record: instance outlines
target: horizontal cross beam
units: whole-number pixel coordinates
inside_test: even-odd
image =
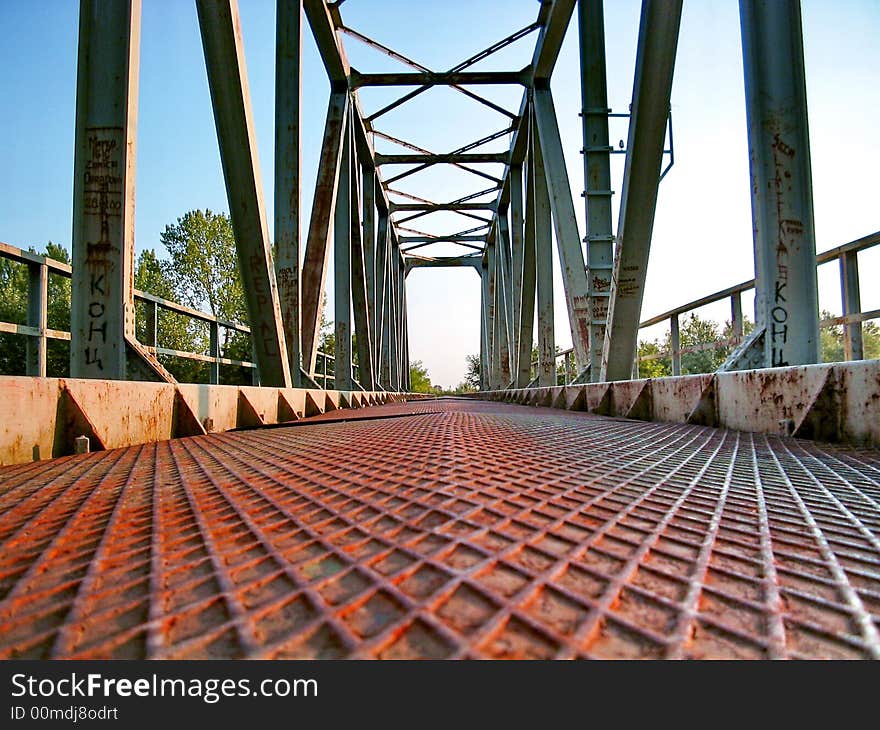
[[[398,240],[401,245],[413,243],[440,242],[485,242],[485,236],[472,236],[450,235],[448,236],[401,236]]]
[[[426,87],[442,85],[449,86],[472,85],[516,85],[529,86],[531,82],[530,67],[513,73],[508,71],[456,72],[412,72],[390,73],[361,73],[353,69],[350,73],[349,82],[350,88],[355,89],[367,86],[419,86]]]
[[[509,153],[451,153],[447,154],[375,154],[376,165],[399,164],[426,164],[491,163],[507,164],[509,157]]]
[[[495,200],[482,203],[450,203],[436,204],[414,203],[390,203],[390,212],[404,211],[419,212],[462,211],[488,210],[493,211],[497,208]]]

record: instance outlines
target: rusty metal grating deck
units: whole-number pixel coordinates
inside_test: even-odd
[[[0,469],[0,657],[153,658],[258,657],[689,658],[880,658],[880,453],[694,426],[634,422],[546,409],[462,401],[432,401],[365,409],[357,415],[371,418],[196,437]]]

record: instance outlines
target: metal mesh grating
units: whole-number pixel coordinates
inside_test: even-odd
[[[102,658],[306,657],[641,658],[880,657],[880,453],[701,427],[627,421],[554,410],[461,401],[431,401],[386,407],[393,418],[375,419],[384,407],[364,409],[367,420],[328,422],[178,440],[0,469],[0,656]]]

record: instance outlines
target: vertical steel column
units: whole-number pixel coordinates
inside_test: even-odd
[[[498,292],[499,288],[498,273],[498,265],[495,240],[489,240],[486,247],[487,257],[488,284],[487,293],[488,297],[487,306],[488,344],[489,348],[488,357],[488,369],[489,389],[494,390],[501,388],[500,359],[499,355],[500,347],[500,317],[498,309]]]
[[[80,14],[75,139],[73,215],[70,368],[71,377],[126,379],[126,340],[134,337],[133,279],[136,133],[141,5],[140,0],[119,0],[110,3],[80,2]]]
[[[672,375],[675,376],[681,375],[681,352],[679,320],[678,315],[672,315],[670,318],[670,351]],[[639,368],[637,363],[636,368]]]
[[[410,393],[412,389],[410,371],[409,343],[408,338],[408,320],[406,290],[405,263],[401,253],[400,264],[401,307],[402,315],[401,319],[402,361],[403,385],[402,390]]]
[[[742,309],[742,297],[740,292],[736,292],[731,297],[731,325],[733,337],[739,340],[743,337],[744,331],[744,323]]]
[[[656,206],[683,0],[643,0],[640,24],[627,150],[617,231],[617,241],[605,341],[603,345],[601,380],[623,380],[631,378],[633,365],[637,352],[637,338]]]
[[[392,390],[400,392],[401,388],[399,325],[398,327],[400,312],[399,289],[399,267],[398,263],[399,249],[396,237],[392,234],[390,254],[388,259],[390,288],[389,301],[391,305],[389,314],[390,348],[389,354],[390,370],[390,382]]]
[[[380,210],[378,222],[378,230],[375,243],[374,276],[375,280],[374,287],[373,329],[374,351],[374,360],[377,382],[383,387],[387,384],[383,364],[383,355],[385,348],[385,311],[386,305],[386,279],[388,235],[388,215]]]
[[[31,263],[28,267],[27,310],[27,325],[39,330],[39,335],[35,337],[28,337],[26,341],[26,375],[46,378],[47,342],[46,332],[47,324],[48,272],[48,265]]]
[[[219,384],[220,380],[220,366],[219,359],[221,355],[219,329],[219,325],[216,318],[209,323],[209,354],[211,358],[209,365],[209,384]],[[252,349],[252,357],[253,355],[253,347]]]
[[[484,255],[481,261],[480,273],[481,277],[480,322],[480,382],[479,389],[483,391],[489,389],[489,369],[488,360],[490,347],[489,342],[489,279],[488,256]]]
[[[364,160],[361,172],[361,184],[362,206],[361,218],[362,224],[361,244],[363,250],[366,296],[369,312],[369,327],[371,335],[371,358],[376,366],[374,370],[378,373],[378,360],[376,352],[378,341],[377,313],[376,248],[376,177],[375,170],[371,165],[369,160]]]
[[[197,8],[220,152],[248,315],[261,383],[268,386],[291,387],[291,378],[263,197],[238,8],[236,0],[197,0]]]
[[[516,340],[518,350],[516,358],[517,368],[515,385],[519,388],[527,387],[532,379],[531,370],[536,291],[536,243],[535,228],[533,224],[526,226],[521,239],[521,274],[519,284],[519,307],[516,313],[518,320],[515,324],[518,332]],[[526,193],[525,217],[534,222],[535,195],[531,158],[528,159],[526,167],[527,188]]]
[[[302,386],[301,355],[300,248],[301,130],[301,106],[302,84],[301,52],[302,34],[302,0],[277,0],[276,31],[275,144],[274,234],[276,246],[276,271],[280,308],[292,383],[296,387]]]
[[[740,5],[750,163],[756,278],[757,317],[764,330],[764,363],[770,367],[815,363],[819,358],[818,301],[810,155],[800,3],[796,0],[741,0]]]
[[[520,335],[520,314],[522,306],[524,273],[523,269],[524,257],[523,242],[524,238],[523,215],[523,164],[514,164],[509,167],[508,182],[510,189],[510,220],[511,270],[512,293],[511,300],[512,305],[511,312],[512,323],[510,349],[510,367],[515,380],[519,369]]]
[[[538,321],[538,384],[543,387],[555,386],[555,338],[553,284],[552,219],[547,180],[541,149],[537,136],[536,125],[533,112],[531,116],[530,153],[530,186],[534,191],[533,217],[530,225],[534,228],[536,256],[536,273]]]
[[[592,315],[590,339],[590,376],[595,383],[600,377],[613,267],[612,192],[611,188],[610,155],[612,148],[609,143],[607,88],[603,0],[578,0],[583,141],[586,217],[587,268],[589,275],[590,304]]]
[[[366,207],[367,196],[366,191],[359,191],[358,183],[361,179],[361,166],[357,158],[353,127],[351,133],[351,257],[350,261],[352,301],[355,327],[358,364],[358,383],[367,391],[375,390],[371,324],[372,306],[368,292],[366,252],[363,244],[362,235],[366,235],[360,214]],[[363,192],[362,199],[358,192]],[[369,201],[372,205],[372,195]],[[372,230],[370,236],[371,240],[373,236]]]
[[[144,302],[145,308],[146,342],[147,346],[154,348],[158,347],[158,304],[152,300]]]
[[[348,92],[334,92],[330,96],[318,169],[307,243],[302,269],[301,287],[302,317],[302,330],[301,335],[303,368],[310,375],[314,374],[320,334],[321,310],[324,303],[324,292],[331,248],[330,239],[336,206],[337,191],[341,167],[341,158],[348,115]]]
[[[591,316],[589,304],[589,285],[571,192],[557,120],[551,92],[549,88],[534,90],[534,104],[537,134],[535,136],[541,148],[541,154],[557,241],[572,338],[579,368],[586,369],[589,365],[589,341]]]
[[[352,221],[352,136],[350,132],[350,119],[343,131],[342,153],[338,177],[337,196],[333,226],[334,234],[334,249],[335,347],[334,353],[335,363],[335,390],[354,390],[352,371],[351,283]]]
[[[502,334],[499,353],[502,384],[501,388],[507,388],[511,383],[511,365],[513,317],[512,261],[508,220],[506,211],[499,213],[497,220],[496,250],[498,255],[496,259],[499,266],[499,281],[501,285],[499,302],[502,319]]]
[[[839,260],[841,283],[841,297],[844,315],[855,314],[861,312],[858,260],[856,251],[850,251],[841,255]],[[862,328],[862,322],[856,322],[844,325],[844,344],[846,360],[859,360],[864,359]]]

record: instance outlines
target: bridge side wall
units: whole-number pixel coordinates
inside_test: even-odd
[[[646,420],[695,424],[768,434],[776,434],[829,442],[841,442],[880,446],[880,360],[850,362],[778,368],[565,386],[487,391],[475,394],[476,398],[591,412],[600,415]]]
[[[290,422],[340,408],[356,408],[421,396],[376,391],[372,392],[195,384],[172,384],[84,379],[62,379],[19,376],[0,376],[0,466],[74,454],[78,437],[87,436],[89,450],[111,449],[173,438]]]

